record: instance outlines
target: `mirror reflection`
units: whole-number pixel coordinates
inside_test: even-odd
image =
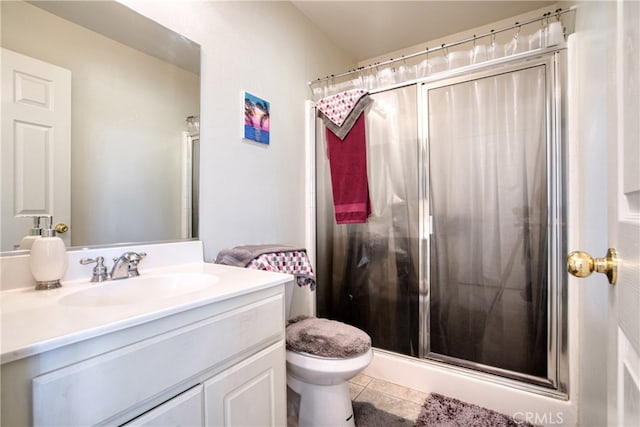
[[[197,187],[191,183],[196,172],[199,135],[200,51],[198,45],[116,2],[70,1],[22,2],[1,2],[2,86],[2,215],[1,252],[15,250],[33,226],[33,215],[53,215],[53,223],[69,229],[60,235],[69,247],[185,239],[197,236],[197,223],[191,219],[197,211]]]

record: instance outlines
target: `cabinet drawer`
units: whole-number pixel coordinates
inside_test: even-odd
[[[279,294],[134,344],[37,377],[33,379],[33,413],[35,425],[93,425],[130,412],[132,417],[137,415],[132,409],[146,405],[141,411],[149,409],[149,403],[156,403],[170,392],[175,394],[177,386],[186,388],[194,385],[193,379],[209,370],[213,373],[241,355],[251,353],[281,338],[284,332],[283,315],[283,296]]]

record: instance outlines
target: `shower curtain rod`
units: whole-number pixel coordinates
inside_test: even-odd
[[[478,35],[474,35],[465,39],[450,43],[443,43],[441,46],[433,48],[426,47],[425,50],[417,52],[407,55],[403,55],[399,58],[392,58],[386,61],[378,62],[347,71],[339,74],[334,74],[312,80],[307,84],[311,85],[331,79],[338,78],[358,73],[375,68],[391,64],[434,52],[446,49],[483,38],[524,26],[535,22],[544,20],[554,16],[559,20],[561,15],[570,12],[575,11],[575,6],[567,10],[558,9],[554,12],[548,12],[539,17],[530,19],[523,22],[515,22],[514,24],[495,30],[493,29],[486,33]]]

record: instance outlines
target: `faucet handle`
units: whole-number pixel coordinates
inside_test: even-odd
[[[142,258],[146,257],[148,255],[144,252],[137,253],[135,252],[125,252],[125,253],[118,257],[114,257],[113,260],[115,262],[120,261],[118,260],[123,259],[131,263],[135,263],[136,264],[142,260]]]
[[[90,282],[100,282],[108,280],[109,276],[108,277],[107,269],[104,265],[104,257],[99,256],[94,259],[88,258],[83,258],[79,260],[79,263],[83,265],[87,265],[92,263],[96,263],[96,265],[93,269],[93,273]]]
[[[145,256],[146,258],[147,254],[146,252],[134,253],[136,252],[131,252],[129,258],[130,262],[138,264],[136,263],[140,262]]]
[[[135,252],[131,252],[130,254],[129,252],[129,273],[128,273],[130,277],[134,277],[139,276],[138,265],[141,260],[148,255],[144,252],[136,253]]]

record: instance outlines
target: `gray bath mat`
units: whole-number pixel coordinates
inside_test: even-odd
[[[414,427],[414,421],[383,411],[377,408],[372,404],[368,402],[354,401],[352,402],[355,418],[354,420],[357,427]]]
[[[477,427],[510,427],[521,426],[534,427],[530,424],[485,408],[435,393],[431,393],[424,403],[420,414],[415,423],[415,427],[466,427],[470,426]]]

